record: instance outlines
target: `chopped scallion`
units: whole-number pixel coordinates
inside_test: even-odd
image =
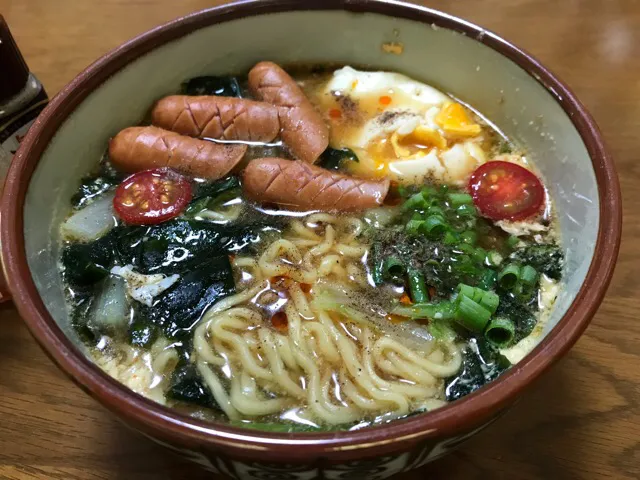
[[[447,193],[447,197],[450,203],[453,207],[457,207],[463,205],[469,205],[473,204],[473,200],[472,196],[466,193]]]
[[[372,278],[375,285],[380,285],[384,282],[383,261],[381,257],[380,244],[374,243],[371,251],[372,259]]]
[[[383,262],[382,270],[383,272],[383,277],[387,279],[395,279],[403,277],[406,273],[406,269],[403,263],[398,259],[394,257],[386,257]]]
[[[465,295],[458,295],[456,303],[456,314],[455,321],[468,330],[477,333],[483,332],[491,316],[491,312],[481,305]]]
[[[460,284],[459,286],[458,284],[458,291],[459,295],[464,295],[472,299],[474,299],[475,293],[475,288],[469,285],[464,284]]]
[[[529,265],[527,265],[522,268],[520,275],[520,279],[522,283],[528,286],[534,286],[538,279],[538,274],[536,270]]]
[[[411,219],[406,225],[405,229],[408,234],[413,235],[417,235],[421,229],[425,221],[421,220],[417,220]]]
[[[503,269],[498,273],[498,284],[505,289],[509,290],[513,288],[517,283],[520,278],[521,273],[521,269],[519,265],[515,264],[509,264]]]
[[[445,218],[445,213],[443,209],[438,206],[429,206],[427,210],[428,215],[434,216],[438,216],[442,218]]]
[[[473,255],[474,261],[478,263],[479,264],[485,264],[487,257],[487,251],[482,248],[479,247],[474,250]]]
[[[474,287],[464,284],[458,284],[458,292],[459,296],[465,296],[471,299],[485,308],[492,314],[496,311],[499,304],[499,297],[496,293],[476,287]]]
[[[456,212],[459,216],[464,217],[475,217],[477,213],[476,208],[472,205],[462,204],[464,205],[461,205],[456,208]]]
[[[465,243],[461,243],[455,247],[455,250],[461,252],[468,254],[472,256],[475,256],[476,250],[473,246]]]
[[[444,220],[441,216],[437,215],[431,215],[426,219],[421,227],[423,232],[433,237],[436,236],[440,236],[444,234],[447,228],[447,226]]]
[[[477,233],[473,231],[465,231],[460,234],[460,238],[462,242],[472,245],[476,245],[475,244],[477,240]]]
[[[438,196],[438,190],[432,187],[425,187],[421,189],[420,193],[424,198],[425,199]]]
[[[414,269],[410,268],[407,272],[408,284],[411,298],[414,303],[423,303],[429,301],[429,296],[424,277],[422,273]]]
[[[402,210],[406,211],[413,210],[425,210],[429,207],[422,193],[418,193],[413,195],[406,200],[402,206]]]
[[[499,304],[499,297],[496,293],[489,291],[483,291],[483,295],[479,303],[490,311],[492,314],[496,312]]]
[[[498,317],[489,321],[489,322],[484,333],[485,337],[490,343],[499,348],[504,348],[512,344],[515,334],[515,325],[510,319],[503,317]]]
[[[447,231],[444,236],[443,241],[446,245],[452,245],[458,243],[458,237],[454,232],[448,231]]]
[[[497,280],[497,273],[490,269],[485,269],[479,284],[479,288],[486,290],[492,289],[495,285]]]

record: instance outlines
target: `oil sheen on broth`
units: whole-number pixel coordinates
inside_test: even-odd
[[[137,393],[194,416],[272,432],[299,432],[362,428],[438,408],[484,386],[526,355],[537,343],[561,285],[563,255],[554,224],[553,205],[538,174],[524,152],[496,130],[478,112],[434,88],[397,73],[356,70],[350,67],[289,71],[295,80],[275,64],[260,62],[244,77],[199,77],[186,81],[177,95],[158,100],[143,125],[126,129],[110,140],[108,151],[72,199],[69,217],[61,227],[61,271],[66,287],[72,324],[101,368]]]

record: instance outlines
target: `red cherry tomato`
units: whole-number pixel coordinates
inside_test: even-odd
[[[469,181],[469,189],[476,206],[483,215],[494,220],[521,220],[539,213],[545,200],[545,190],[539,179],[530,171],[515,163],[500,161],[491,161],[480,166],[472,175]]]
[[[183,176],[167,168],[159,168],[138,172],[125,179],[117,188],[113,203],[115,211],[124,222],[137,225],[149,225],[163,222],[179,215],[189,203],[192,197],[192,190],[190,181]]]

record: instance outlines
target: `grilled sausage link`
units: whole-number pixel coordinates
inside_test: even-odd
[[[243,172],[243,187],[247,197],[257,202],[275,203],[296,210],[357,211],[379,206],[383,203],[390,186],[390,180],[370,181],[351,177],[313,166],[301,161],[294,161],[271,157],[252,160]]]
[[[280,130],[280,124],[277,107],[268,103],[239,98],[212,96],[195,96],[176,95],[163,98],[156,103],[152,111],[152,123],[156,126],[182,134],[194,137],[206,137],[218,139],[269,142],[275,139]]]
[[[242,159],[247,149],[246,145],[237,144],[229,145],[223,145],[203,140],[196,139],[151,126],[127,128],[118,133],[109,143],[109,156],[115,167],[126,172],[135,172],[152,168],[169,167],[187,175],[214,180],[223,177],[233,169]]]
[[[319,114],[297,84],[282,68],[271,62],[260,62],[250,70],[248,78],[250,91],[258,98],[277,106],[280,120],[282,138],[296,158],[313,164],[325,150],[329,142],[329,129]]]

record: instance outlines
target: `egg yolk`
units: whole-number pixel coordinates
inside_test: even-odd
[[[423,154],[432,148],[437,148],[443,151],[447,146],[447,141],[438,131],[430,129],[424,126],[419,125],[410,133],[406,135],[402,135],[395,131],[391,136],[390,141],[396,158],[405,158],[419,153]]]
[[[435,118],[435,122],[442,128],[445,133],[455,136],[472,137],[479,135],[481,132],[481,127],[470,119],[463,106],[458,103],[451,102],[444,106]]]

